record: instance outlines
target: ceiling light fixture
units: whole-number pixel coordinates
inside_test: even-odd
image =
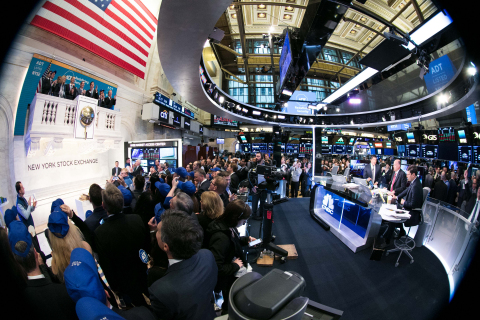
[[[219,102],[221,105],[224,101],[224,98],[225,97],[221,96],[219,98]]]
[[[258,9],[265,9],[266,7],[266,5],[264,4],[259,4],[258,7]]]
[[[293,92],[286,89],[285,88],[282,92],[282,94],[290,96],[292,96]]]
[[[252,111],[252,114],[258,116],[262,115],[261,114],[261,112],[259,111]]]
[[[237,15],[238,14],[235,13],[231,14],[231,17],[234,19],[238,18],[237,17]]]
[[[260,18],[265,18],[266,16],[266,14],[264,13],[258,13],[257,17],[258,16]]]
[[[365,17],[360,18],[361,21],[364,22],[367,20]]]
[[[278,115],[277,118],[281,120],[284,120],[285,118],[285,116],[283,115]]]
[[[294,8],[290,6],[288,6],[284,8],[286,9],[284,10],[291,12],[293,12]]]
[[[337,112],[341,111],[340,110],[337,106],[336,111]]]
[[[292,16],[293,15],[288,14],[284,14],[283,19],[286,20],[291,20]]]
[[[358,31],[354,30],[351,30],[350,33],[352,34],[354,34]]]

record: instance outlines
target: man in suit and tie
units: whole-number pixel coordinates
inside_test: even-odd
[[[115,166],[116,167],[112,168],[112,176],[116,176],[117,177],[119,176],[122,169],[122,168],[119,167],[119,162],[117,161],[115,161]]]
[[[75,85],[75,79],[76,79],[73,75],[70,80],[70,83],[65,85],[65,90],[64,88],[65,94],[65,98],[67,99],[74,100],[79,93],[78,89]]]
[[[85,81],[81,81],[80,86],[78,90],[78,95],[84,95],[84,96],[86,95],[86,91],[84,87],[85,85]]]
[[[213,305],[211,301],[212,293],[217,283],[218,269],[212,252],[206,249],[201,249],[203,238],[203,231],[196,217],[191,216],[182,211],[171,209],[164,212],[161,220],[156,226],[154,217],[149,223],[150,230],[156,231],[156,238],[159,248],[166,253],[169,265],[165,275],[155,282],[149,288],[151,307],[158,318],[167,319],[211,320],[216,317]]]
[[[105,107],[112,109],[113,107],[116,103],[116,95],[112,99],[112,90],[109,90],[108,93],[107,97],[105,97]]]
[[[196,169],[194,175],[194,180],[197,184],[197,191],[195,194],[199,200],[200,200],[202,193],[209,190],[210,184],[211,183],[206,177],[206,175],[205,171],[201,169]]]
[[[446,175],[443,171],[441,174],[441,180],[436,182],[434,187],[434,191],[432,197],[439,200],[444,201],[446,201],[447,197],[448,190],[447,181],[447,177]]]
[[[432,189],[434,182],[434,171],[432,167],[430,167],[428,173],[425,178],[425,187]]]
[[[379,165],[377,163],[377,159],[375,155],[372,155],[370,160],[371,160],[370,164],[365,166],[363,176],[363,178],[367,180],[367,182],[372,181],[373,184],[377,184],[380,180],[381,176],[381,169]]]
[[[85,96],[92,98],[97,99],[99,98],[98,89],[98,85],[94,90],[94,83],[95,82],[91,81],[89,90],[86,91]]]
[[[405,172],[399,167],[401,167],[401,163],[399,159],[398,159],[394,161],[394,172],[392,173],[392,177],[390,182],[388,186],[388,191],[389,189],[388,195],[394,196],[395,195],[399,195],[406,189],[407,179]]]
[[[52,86],[56,72],[57,71],[51,71],[46,78],[42,79],[42,89],[41,93],[44,94],[48,94],[51,92]]]
[[[105,103],[104,90],[101,90],[100,93],[98,101],[98,105],[99,107],[103,107],[105,108],[107,107]]]
[[[410,183],[409,187],[397,196],[393,196],[393,199],[397,199],[397,206],[409,211],[411,217],[403,223],[406,227],[417,226],[420,222],[421,210],[414,210],[423,207],[423,194],[422,185],[419,178],[417,177],[418,173],[418,168],[412,164],[407,170],[407,179]],[[395,229],[399,226],[400,230],[399,238],[400,237],[406,234],[401,223],[388,222],[388,227],[382,236],[385,241],[379,247],[386,247],[386,242],[388,242],[392,236]]]
[[[234,162],[233,162],[229,164],[227,168],[227,172],[230,176],[230,182],[229,189],[232,194],[236,194],[238,191],[239,186],[240,182],[240,179],[237,173],[238,167],[236,163]]]

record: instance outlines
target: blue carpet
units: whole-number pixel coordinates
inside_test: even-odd
[[[330,232],[321,228],[309,214],[309,198],[296,198],[274,206],[274,224],[273,229],[276,236],[275,244],[295,244],[299,257],[295,260],[288,260],[284,265],[275,260],[274,267],[283,270],[295,271],[304,277],[307,285],[304,295],[316,302],[344,311],[342,320],[359,319],[431,319],[437,317],[442,308],[448,304],[449,292],[448,279],[445,270],[438,259],[426,248],[416,248],[411,252],[416,262],[409,264],[409,258],[401,256],[399,268],[394,267],[397,254],[382,257],[381,261],[369,261],[371,249],[366,249],[355,254]],[[260,221],[250,221],[250,234],[258,238]],[[270,271],[272,267],[262,267],[252,264],[253,270],[263,275]]]

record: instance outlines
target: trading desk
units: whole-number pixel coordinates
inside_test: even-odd
[[[382,219],[378,212],[380,207],[383,202],[379,196],[373,197],[371,191],[367,186],[358,184],[351,184],[350,188],[345,187],[345,182],[327,176],[314,179],[319,182],[313,187],[310,205],[310,213],[313,218],[322,225],[325,229],[329,230],[354,252],[356,252],[371,246],[379,231]]]

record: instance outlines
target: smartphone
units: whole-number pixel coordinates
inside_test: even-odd
[[[252,247],[258,244],[262,243],[262,239],[258,239],[249,243],[249,247]]]

